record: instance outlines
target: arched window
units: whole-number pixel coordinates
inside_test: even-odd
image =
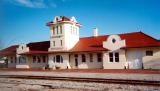
[[[20,56],[19,59],[19,63],[26,63],[26,58],[22,56]]]
[[[53,62],[56,63],[54,62],[59,63],[63,63],[63,57],[61,55],[57,55],[53,57]]]
[[[59,63],[60,63],[60,55],[56,55],[56,62]]]
[[[63,57],[61,55],[61,63],[63,63]]]

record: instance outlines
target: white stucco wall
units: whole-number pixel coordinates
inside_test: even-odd
[[[140,52],[135,55],[140,54],[141,54],[142,58],[143,65],[144,69],[160,69],[160,48],[158,47],[150,47],[146,48],[137,48],[127,49],[127,51],[126,55],[130,55],[129,54],[132,53],[136,52],[134,51],[138,52]],[[146,56],[146,51],[153,51],[153,56]],[[128,61],[134,61],[132,59],[130,60],[131,59],[127,57]],[[131,55],[133,58],[134,54],[133,54]]]
[[[112,51],[104,52],[103,59],[103,68],[106,69],[124,69],[124,68],[126,61],[125,50],[121,49],[118,50],[114,51]],[[112,53],[117,52],[119,53],[119,62],[114,62],[116,61],[110,62],[109,57],[109,52],[114,52]]]
[[[79,40],[79,27],[73,24],[64,24],[65,36],[64,34],[65,40],[65,46],[67,50],[68,50],[74,47],[75,45]],[[72,30],[76,29],[75,30],[75,31]],[[72,29],[71,30],[71,28],[72,28]],[[76,31],[78,32],[75,32]]]
[[[65,51],[70,49],[74,47],[75,45],[79,40],[79,26],[75,24],[78,22],[74,22],[76,21],[74,17],[72,20],[74,21],[63,22],[55,22],[54,20],[55,24],[50,26],[50,46],[49,51],[62,51],[66,50]],[[60,25],[62,28],[62,34],[60,34]],[[58,25],[58,29],[59,33],[57,35],[57,28],[56,28]],[[53,34],[53,27],[56,27],[54,28],[55,34]],[[55,41],[55,46],[52,45],[54,45],[53,41]],[[61,43],[61,39],[62,41],[62,46]]]
[[[29,46],[28,48],[26,44],[20,44],[18,48],[16,50],[17,55],[18,54],[26,52],[29,52]]]
[[[28,56],[28,60],[29,58],[28,63],[28,64],[30,68],[42,68],[47,66],[48,62],[48,57],[47,59],[48,55],[37,55],[35,56],[39,56],[41,60],[40,64],[39,62],[38,64],[37,59],[35,63],[33,63],[33,56]],[[44,64],[43,59],[43,58],[41,57],[46,56],[45,59],[46,60]]]
[[[15,57],[17,56],[13,55],[9,55],[11,56],[7,56],[8,64],[8,68],[16,68]],[[11,63],[11,57],[13,57],[13,63]]]

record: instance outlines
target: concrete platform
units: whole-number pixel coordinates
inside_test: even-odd
[[[97,72],[99,71],[95,72],[90,72],[86,70],[80,70],[76,71],[74,70],[70,71],[72,70],[67,70],[63,71],[65,70],[61,71],[63,70],[49,71],[30,71],[32,70],[28,71],[22,70],[17,71],[19,70],[15,70],[5,71],[1,70],[0,72],[0,76],[7,75],[21,75],[36,76],[46,76],[61,77],[75,77],[90,78],[98,78],[113,79],[122,79],[137,80],[143,80],[156,81],[160,81],[160,74],[156,73],[147,73],[147,72],[144,74],[140,73],[136,73],[132,72],[134,73],[120,72],[122,73],[114,72]]]

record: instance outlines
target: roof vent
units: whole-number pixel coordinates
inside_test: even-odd
[[[93,35],[94,37],[98,36],[98,28],[93,28]]]

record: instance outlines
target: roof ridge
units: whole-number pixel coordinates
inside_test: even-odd
[[[96,36],[91,36],[79,37],[82,38],[93,38],[106,36],[113,35],[121,35],[126,34],[124,35],[128,34],[139,33],[142,31],[136,31],[138,32],[133,32],[123,33],[111,34],[101,35],[94,37]]]
[[[49,41],[44,41],[32,42],[26,43],[28,44],[37,43],[48,42],[50,41],[48,40]]]
[[[159,40],[143,32],[139,32],[146,36],[151,38],[157,41]]]

